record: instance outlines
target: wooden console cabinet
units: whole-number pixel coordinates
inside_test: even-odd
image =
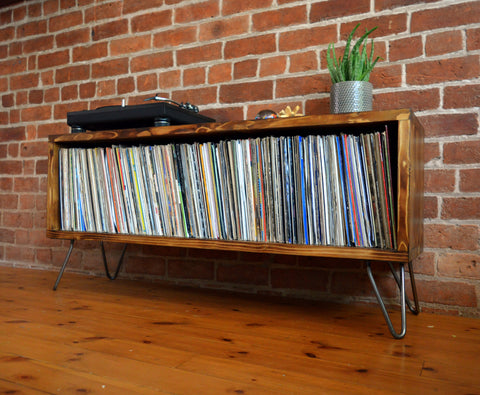
[[[49,238],[71,240],[71,247],[55,285],[55,289],[66,265],[75,240],[97,240],[101,242],[109,242],[224,250],[323,257],[356,259],[366,261],[369,276],[392,335],[399,338],[404,337],[406,329],[405,304],[416,314],[419,310],[411,262],[423,251],[423,128],[410,110],[387,111],[331,115],[324,115],[264,120],[172,126],[92,132],[49,136],[48,188],[47,193],[47,234]],[[284,243],[185,237],[169,237],[139,234],[101,233],[94,232],[62,230],[59,163],[61,148],[77,148],[110,147],[114,145],[158,145],[174,143],[186,143],[253,138],[288,135],[332,135],[369,133],[373,130],[382,130],[386,128],[389,134],[390,164],[392,177],[393,207],[395,218],[395,248],[378,248]],[[398,334],[394,329],[377,288],[371,270],[371,261],[389,262],[392,272],[399,287],[402,319],[402,330]],[[408,265],[415,307],[411,305],[405,294],[405,264]],[[398,274],[393,264],[401,266]]]

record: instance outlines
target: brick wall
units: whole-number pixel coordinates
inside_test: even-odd
[[[304,114],[328,113],[330,83],[324,53],[329,42],[341,44],[356,22],[362,22],[362,29],[379,25],[375,33],[377,53],[384,58],[370,78],[374,86],[374,109],[413,108],[426,129],[425,166],[425,253],[415,263],[419,292],[425,310],[479,316],[480,288],[479,231],[480,207],[480,146],[479,123],[480,87],[480,1],[462,0],[306,0],[197,0],[37,0],[17,1],[0,9],[0,264],[56,270],[65,256],[68,243],[45,238],[47,150],[46,136],[70,132],[66,125],[66,112],[119,103],[123,97],[132,105],[155,93],[180,101],[189,101],[200,106],[202,112],[220,121],[252,118],[261,109],[300,105]],[[122,275],[134,278],[145,277],[174,283],[316,299],[368,302],[374,301],[363,267],[356,262],[225,252],[130,246]],[[96,243],[83,242],[74,250],[70,270],[100,273],[100,252]],[[391,280],[381,266],[382,290],[392,298],[396,296]],[[113,245],[108,257],[115,258],[121,251]]]

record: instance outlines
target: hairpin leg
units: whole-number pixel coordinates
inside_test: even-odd
[[[107,262],[103,241],[100,242],[102,254],[106,275],[110,280],[115,280],[117,277],[119,273],[123,260],[126,250],[128,244],[125,244],[120,257],[117,267],[113,276],[110,274]]]
[[[401,315],[401,331],[397,332],[394,328],[391,320],[379,291],[372,273],[371,265],[370,261],[367,261],[367,273],[371,282],[373,289],[383,314],[388,327],[392,335],[396,339],[401,339],[405,336],[406,332],[406,304],[405,281],[405,272],[404,263],[400,263],[400,279],[395,272],[394,275],[395,279],[400,289]],[[390,266],[392,272],[394,272],[393,267],[394,266]]]
[[[417,292],[416,287],[413,270],[411,261],[408,262],[409,270],[409,274],[411,285],[412,292],[413,296],[413,299],[415,306],[413,307],[410,300],[409,300],[408,296],[405,296],[405,300],[407,305],[409,309],[414,315],[419,315],[420,309]],[[399,288],[401,287],[401,282],[391,262],[389,262],[390,269]]]
[[[70,257],[72,251],[74,246],[74,240],[73,238],[70,242],[70,246],[62,266],[58,275],[56,281],[54,285],[53,290],[56,290],[61,279],[63,275],[65,269]]]

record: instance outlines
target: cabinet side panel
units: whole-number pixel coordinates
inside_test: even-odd
[[[411,127],[410,150],[411,163],[410,176],[410,195],[409,193],[410,202],[408,215],[409,235],[410,240],[409,249],[409,259],[412,260],[418,256],[423,250],[423,233],[424,211],[424,130],[417,118],[412,113]]]
[[[398,251],[407,252],[409,249],[409,239],[410,233],[409,222],[410,200],[410,170],[411,166],[410,149],[410,120],[400,120],[398,126],[398,153],[397,192],[398,196],[397,201],[397,245]]]
[[[50,142],[49,146],[47,187],[47,230],[60,230],[60,218],[59,195],[59,168],[58,164],[59,156],[59,148],[57,144]]]

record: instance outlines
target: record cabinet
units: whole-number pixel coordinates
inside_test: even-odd
[[[70,247],[54,287],[56,289],[70,256],[75,240],[98,240],[101,244],[107,276],[112,279],[118,274],[123,257],[123,252],[114,275],[109,274],[102,242],[151,245],[349,259],[365,260],[368,275],[392,336],[402,338],[406,332],[406,305],[415,314],[420,312],[411,262],[423,251],[423,129],[411,110],[386,111],[199,124],[102,131],[50,136],[49,143],[47,202],[47,234],[49,238],[71,240]],[[376,261],[388,262],[399,289],[401,310],[401,331],[395,331],[373,276],[372,263]],[[407,298],[405,287],[405,264],[408,268],[414,304]],[[154,170],[155,160],[159,162],[159,173],[165,168],[165,177]],[[138,220],[138,228],[132,228],[132,223]],[[132,205],[128,206],[128,190]],[[109,168],[114,158],[116,165]],[[190,179],[195,174],[196,184]]]

